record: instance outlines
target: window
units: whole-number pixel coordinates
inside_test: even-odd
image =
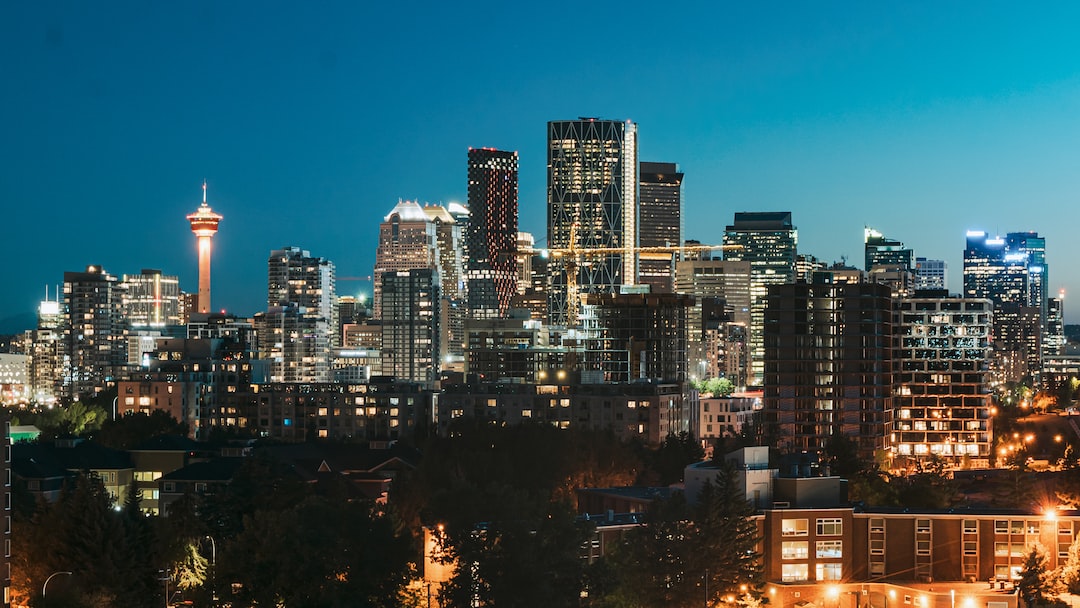
[[[804,581],[808,580],[808,564],[782,564],[782,582],[791,582]]]
[[[842,535],[842,519],[818,519],[816,523],[816,532],[818,536],[829,535]],[[835,580],[833,579],[819,579],[822,580]]]
[[[870,555],[883,555],[884,553],[885,542],[884,539],[876,539],[870,541]]]
[[[805,541],[787,541],[782,543],[782,559],[808,559],[808,543]]]
[[[816,541],[816,558],[842,558],[842,540],[825,540],[825,541]]]
[[[884,576],[885,572],[885,566],[884,562],[876,561],[878,562],[872,561],[870,563],[870,572],[871,576]]]
[[[782,536],[806,536],[808,533],[808,519],[782,519]]]
[[[207,488],[207,483],[203,482],[197,482],[193,485],[196,492],[202,493],[206,492]]]
[[[976,534],[978,531],[978,524],[977,520],[973,520],[965,519],[963,522],[963,532],[966,534]]]
[[[870,532],[885,532],[885,523],[883,518],[870,518]]]
[[[171,493],[175,492],[175,483],[170,481],[171,482],[164,482],[163,487],[163,491],[167,493]]]
[[[930,533],[931,529],[930,519],[916,519],[915,529],[916,527],[916,533]]]
[[[842,568],[842,564],[838,563],[818,563],[816,566],[816,579],[819,581],[832,581],[841,580]]]
[[[977,541],[963,541],[963,555],[977,555]]]
[[[924,540],[916,541],[916,555],[931,555],[931,550],[930,541]]]
[[[995,520],[994,524],[995,528],[995,534],[1008,534],[1008,522],[1004,520]]]
[[[1017,520],[1011,520],[1010,523],[1010,534],[1024,534],[1024,522]]]
[[[994,552],[995,556],[1001,557],[1008,556],[1009,552],[1009,547],[1008,543],[1002,542],[996,542],[994,545]]]

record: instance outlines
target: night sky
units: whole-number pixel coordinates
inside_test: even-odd
[[[266,307],[266,259],[271,249],[296,245],[335,262],[339,276],[371,275],[379,223],[401,197],[432,203],[466,200],[466,148],[484,146],[520,151],[520,228],[545,238],[546,121],[590,116],[638,122],[641,160],[679,163],[684,172],[685,237],[718,244],[735,211],[792,211],[802,252],[861,265],[864,224],[913,246],[917,255],[948,261],[951,288],[959,290],[965,231],[1037,231],[1046,237],[1051,291],[1080,289],[1080,244],[1076,223],[1080,193],[1080,4],[979,2],[590,3],[226,2],[0,2],[0,155],[6,265],[0,332],[29,328],[36,304],[67,272],[98,263],[117,276],[153,267],[180,276],[185,291],[197,290],[196,244],[184,217],[199,205],[204,178],[213,210],[224,215],[213,253],[213,308],[248,315]],[[370,292],[369,283],[341,282],[338,293]],[[1067,322],[1077,322],[1080,296],[1067,301]]]

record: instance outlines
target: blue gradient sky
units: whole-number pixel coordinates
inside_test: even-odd
[[[1046,237],[1052,291],[1069,288],[1066,321],[1076,323],[1080,307],[1080,238],[1076,237],[1080,155],[1080,3],[1048,3],[1029,8],[1010,3],[561,3],[394,3],[140,2],[9,2],[0,4],[1,109],[0,180],[7,259],[0,320],[32,312],[46,286],[62,282],[62,272],[100,263],[115,275],[154,267],[180,276],[183,289],[197,289],[195,244],[183,216],[197,207],[205,177],[211,206],[226,217],[215,240],[213,306],[248,315],[266,306],[266,257],[271,249],[293,244],[334,261],[340,275],[370,275],[378,223],[401,197],[433,202],[466,200],[466,148],[486,145],[520,151],[520,228],[545,236],[545,122],[590,115],[638,122],[641,160],[678,162],[685,173],[685,237],[717,243],[735,211],[791,211],[800,232],[799,250],[829,260],[860,261],[864,223],[906,242],[921,256],[947,259],[953,288],[959,285],[965,230],[1038,231]],[[342,283],[342,294],[361,289],[359,283]]]

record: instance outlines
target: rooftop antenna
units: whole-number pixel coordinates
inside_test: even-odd
[[[202,184],[203,196],[203,205],[207,205],[207,182],[204,178],[203,186]]]

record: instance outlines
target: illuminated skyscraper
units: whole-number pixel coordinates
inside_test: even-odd
[[[432,385],[438,378],[441,367],[439,358],[440,346],[440,321],[441,317],[438,273],[431,269],[412,269],[407,271],[385,272],[376,280],[382,285],[383,295],[380,314],[382,332],[381,349],[381,364],[382,374],[405,380],[420,382]]]
[[[723,241],[724,246],[736,246],[726,251],[725,260],[750,262],[750,312],[751,322],[748,342],[752,371],[747,383],[760,384],[764,373],[764,351],[763,332],[768,285],[791,283],[795,280],[797,249],[797,229],[793,226],[790,212],[739,212],[734,215],[734,223],[726,228]]]
[[[516,289],[518,202],[518,153],[486,148],[469,148],[468,153],[468,203],[470,218],[466,236],[468,255],[466,274],[469,316],[475,318],[491,318],[505,315]]]
[[[201,206],[193,213],[186,216],[197,239],[199,260],[198,313],[209,313],[211,302],[211,277],[210,270],[212,243],[212,237],[217,233],[219,221],[224,217],[212,211],[206,200],[206,183],[204,180],[203,189],[203,201]]]
[[[986,298],[992,301],[994,306],[994,377],[996,381],[1020,380],[1028,375],[1037,380],[1042,368],[1042,343],[1047,327],[1047,266],[1045,256],[1045,239],[1034,232],[1016,232],[1007,234],[1005,238],[991,238],[983,231],[968,231],[964,258],[964,290],[967,297]]]
[[[439,253],[440,249],[435,226],[418,202],[399,200],[397,205],[385,216],[384,221],[380,226],[379,238],[373,275],[374,279],[373,313],[376,319],[380,318],[382,309],[382,285],[380,279],[383,273],[420,268],[429,268],[437,271],[441,270]]]
[[[681,186],[684,177],[675,163],[640,162],[640,169],[638,245],[642,247],[673,247],[682,243],[681,226]],[[673,288],[673,254],[642,252],[639,257],[639,279],[641,283],[650,285],[653,292],[671,292]]]
[[[569,304],[576,308],[578,303],[568,303],[567,271],[575,272],[577,293],[617,293],[621,285],[637,283],[636,259],[638,199],[637,125],[633,122],[582,118],[570,121],[548,122],[548,139],[547,222],[549,247],[556,249],[605,248],[618,251],[567,262],[565,258],[555,259],[550,267],[549,320],[552,324],[567,324]]]

